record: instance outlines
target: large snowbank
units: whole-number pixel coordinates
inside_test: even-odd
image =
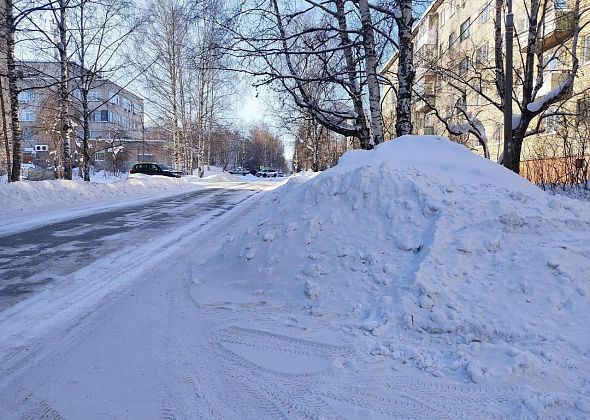
[[[372,151],[352,151],[344,155],[337,166],[308,181],[294,178],[259,203],[257,215],[244,220],[238,233],[229,237],[220,254],[205,264],[192,290],[199,304],[219,302],[249,304],[262,302],[301,308],[311,316],[317,316],[362,347],[367,358],[384,358],[395,368],[407,365],[434,375],[487,384],[524,384],[531,391],[522,403],[529,411],[541,415],[572,413],[577,416],[590,409],[590,274],[590,212],[587,205],[565,198],[554,198],[520,177],[450,141],[432,136],[419,137],[407,136],[381,145]]]

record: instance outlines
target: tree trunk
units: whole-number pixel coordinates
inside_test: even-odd
[[[367,76],[367,82],[369,94],[369,101],[371,132],[372,137],[370,143],[371,148],[383,142],[384,136],[383,124],[381,114],[381,99],[379,82],[377,76],[377,70],[378,62],[375,49],[374,30],[372,22],[368,0],[359,0],[359,9],[361,16],[363,42],[365,53],[365,64]]]
[[[398,30],[398,46],[399,50],[398,71],[398,87],[396,109],[396,134],[398,137],[404,135],[411,134],[413,130],[411,108],[412,90],[415,74],[415,69],[413,63],[413,45],[412,41],[413,7],[412,0],[400,0],[401,17],[396,19]]]
[[[80,40],[78,56],[79,56],[82,74],[81,74],[79,86],[81,95],[82,117],[83,134],[82,145],[82,171],[80,174],[84,181],[90,182],[90,162],[89,147],[90,129],[89,125],[90,115],[88,95],[94,79],[94,74],[86,70],[86,52],[87,50],[85,24],[85,4],[81,2],[80,7],[80,19],[79,24],[80,36]]]
[[[370,149],[373,147],[369,130],[367,126],[365,114],[362,99],[362,93],[358,83],[358,77],[352,47],[352,42],[348,33],[348,26],[346,20],[346,14],[344,0],[335,0],[341,45],[344,47],[343,51],[346,63],[347,74],[348,82],[351,88],[354,110],[356,114],[356,122],[359,132],[359,139],[362,149]]]
[[[71,180],[72,178],[71,138],[72,129],[69,112],[68,72],[67,39],[66,14],[67,10],[67,0],[60,0],[59,5],[60,11],[58,29],[60,40],[58,44],[58,49],[60,57],[60,78],[59,87],[60,109],[60,133],[63,161],[63,170],[62,174],[64,179]]]
[[[15,32],[16,30],[14,18],[13,0],[6,0],[5,32],[6,36],[6,49],[7,72],[10,107],[10,126],[12,137],[12,164],[11,181],[15,182],[20,180],[22,159],[21,148],[21,139],[22,135],[19,117],[19,110],[18,97],[19,91],[17,77],[15,58]]]
[[[9,183],[11,180],[11,164],[10,145],[9,126],[7,118],[8,114],[6,105],[4,88],[3,77],[4,76],[0,75],[0,111],[2,115],[2,126],[3,140],[5,148],[7,171],[7,179]]]
[[[88,93],[88,89],[84,88],[82,91],[82,104],[83,126],[82,156],[83,158],[83,177],[84,181],[89,182],[90,180],[90,165],[89,142],[90,133],[89,122],[89,112]]]

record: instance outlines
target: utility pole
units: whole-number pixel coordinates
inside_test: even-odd
[[[506,48],[505,71],[504,114],[504,136],[503,159],[503,167],[512,168],[512,162],[514,158],[513,154],[512,139],[512,98],[513,76],[513,46],[514,18],[512,8],[512,0],[507,0],[507,12],[505,30],[505,40]]]

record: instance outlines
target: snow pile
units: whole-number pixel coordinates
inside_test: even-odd
[[[135,174],[128,179],[105,183],[58,180],[31,182],[24,181],[0,185],[0,200],[5,218],[11,218],[46,210],[51,211],[61,209],[69,209],[94,203],[104,203],[124,198],[126,202],[133,198],[139,198],[169,191],[188,189],[195,189],[194,185],[183,179]]]
[[[525,384],[531,388],[530,398],[523,403],[535,413],[590,410],[590,313],[588,309],[590,288],[590,213],[587,206],[566,198],[555,199],[520,177],[450,141],[432,136],[417,137],[407,136],[378,146],[374,151],[349,151],[335,167],[304,183],[295,177],[259,203],[255,218],[245,219],[236,234],[229,236],[220,254],[207,263],[192,290],[198,304],[263,302],[302,308],[310,315],[320,317],[362,347],[368,358],[386,358],[394,369],[406,364],[435,375],[488,384]]]
[[[243,182],[247,178],[240,175],[233,175],[226,172],[219,172],[212,175],[205,176],[201,181],[210,182]],[[248,180],[252,180],[252,178],[257,179],[256,177],[248,176]]]
[[[565,196],[574,199],[581,200],[590,201],[590,183],[586,184],[580,184],[573,186],[569,185],[563,186],[562,185],[556,186],[543,186],[541,187],[551,195],[560,196]]]

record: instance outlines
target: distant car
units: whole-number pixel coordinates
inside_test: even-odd
[[[229,171],[230,174],[246,176],[245,175],[251,174],[249,170],[244,168],[239,167]]]
[[[257,172],[256,175],[258,177],[268,178],[269,177],[277,177],[278,175],[278,171],[273,169],[264,169],[262,170]]]
[[[279,171],[277,175],[279,176],[277,177],[284,177],[285,175],[283,172]]]
[[[135,174],[156,175],[172,177],[176,178],[180,178],[183,172],[175,170],[163,164],[149,163],[144,162],[134,164],[130,171],[130,174]]]

